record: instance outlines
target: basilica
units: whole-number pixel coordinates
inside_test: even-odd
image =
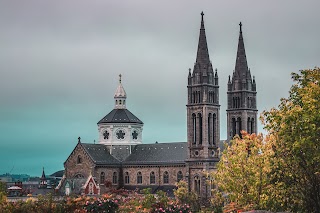
[[[215,170],[224,143],[220,140],[220,111],[218,70],[214,69],[210,60],[204,22],[204,14],[201,12],[201,23],[196,60],[193,69],[189,69],[187,90],[187,142],[143,144],[143,122],[127,109],[127,95],[122,83],[121,74],[114,96],[114,108],[97,123],[99,139],[98,144],[84,143],[78,137],[78,142],[74,149],[64,163],[65,171],[64,175],[56,189],[61,194],[88,194],[92,195],[101,194],[112,188],[136,189],[151,188],[153,192],[162,190],[171,194],[177,181],[184,180],[188,183],[189,191],[193,191],[201,198],[210,198],[212,185],[206,173]],[[241,22],[240,27],[235,66],[234,70],[226,83],[227,89],[227,140],[231,140],[236,134],[240,135],[240,131],[244,130],[250,133],[257,133],[256,82],[248,67],[245,50]]]

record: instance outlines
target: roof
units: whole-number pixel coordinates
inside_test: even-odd
[[[12,186],[7,189],[9,190],[22,190],[22,188],[17,186]]]
[[[54,173],[49,176],[51,177],[62,177],[64,173],[64,170],[61,170],[57,171]]]
[[[98,122],[98,124],[105,123],[134,123],[143,124],[143,122],[134,115],[127,109],[113,109],[113,110]]]
[[[115,93],[114,98],[120,98],[118,97],[125,98],[126,98],[126,93],[121,83],[121,78],[120,78],[118,87],[117,88]]]
[[[87,153],[91,158],[94,162],[95,164],[100,165],[102,164],[107,165],[118,165],[120,162],[110,154],[106,146],[102,144],[93,144],[81,143],[81,144]]]
[[[136,145],[131,154],[123,163],[125,165],[139,164],[140,165],[148,165],[171,164],[184,163],[187,158],[187,142],[176,142],[174,143],[166,143],[146,144]]]

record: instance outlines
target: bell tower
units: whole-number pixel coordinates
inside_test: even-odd
[[[236,59],[235,69],[233,73],[232,78],[229,75],[227,98],[228,96],[227,119],[227,138],[229,142],[236,135],[240,135],[241,130],[244,130],[251,134],[252,133],[257,133],[257,115],[256,86],[255,77],[251,78],[251,73],[249,68],[248,68],[244,44],[242,32],[242,24],[240,21],[240,30],[239,34],[238,47]]]
[[[196,61],[194,65],[193,70],[189,69],[188,82],[188,93],[187,114],[187,130],[188,150],[187,169],[189,177],[190,189],[196,192],[202,198],[209,196],[210,189],[206,185],[206,180],[204,175],[204,171],[208,172],[215,168],[215,163],[219,161],[217,149],[220,141],[220,120],[219,89],[217,69],[213,69],[209,56],[204,24],[204,15],[202,11],[201,16],[201,24]]]

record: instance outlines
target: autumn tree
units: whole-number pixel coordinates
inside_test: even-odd
[[[274,155],[270,158],[272,170],[270,174],[270,179],[274,188],[273,194],[274,198],[272,206],[273,210],[289,210],[295,212],[320,212],[320,84],[320,69],[316,68],[311,70],[303,70],[298,73],[292,73],[292,77],[294,84],[290,90],[288,98],[282,99],[278,108],[274,108],[269,111],[265,111],[262,116],[266,128],[269,132],[270,142],[274,151]]]
[[[242,138],[236,136],[226,147],[218,164],[216,173],[212,173],[218,190],[222,191],[229,202],[235,203],[242,208],[247,210],[254,209],[262,209],[266,207],[269,196],[269,189],[268,174],[270,171],[269,159],[271,149],[268,143],[264,143],[262,135],[248,134],[244,131],[242,131]]]

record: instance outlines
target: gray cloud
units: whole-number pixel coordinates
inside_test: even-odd
[[[291,84],[290,73],[319,65],[320,45],[318,41],[320,36],[318,1],[255,1],[251,0],[237,1],[148,1],[144,0],[134,1],[64,1],[0,1],[0,100],[1,152],[14,152],[17,143],[27,152],[34,153],[27,144],[44,145],[52,150],[47,159],[57,159],[61,164],[50,164],[53,171],[62,167],[62,163],[75,144],[76,138],[80,135],[87,141],[92,141],[97,138],[96,122],[113,108],[113,94],[116,87],[119,73],[123,73],[123,83],[128,95],[128,108],[144,122],[144,142],[165,141],[186,141],[186,86],[188,69],[195,61],[200,23],[200,11],[204,11],[207,37],[211,59],[214,67],[218,68],[220,88],[221,118],[221,139],[226,138],[226,87],[228,77],[234,69],[238,37],[238,23],[242,20],[248,63],[252,73],[256,76],[258,95],[258,107],[260,111],[278,105],[280,97],[287,97]],[[7,163],[8,158],[0,157],[0,163]],[[63,154],[58,153],[62,146],[66,150]],[[12,158],[20,158],[13,154]]]

